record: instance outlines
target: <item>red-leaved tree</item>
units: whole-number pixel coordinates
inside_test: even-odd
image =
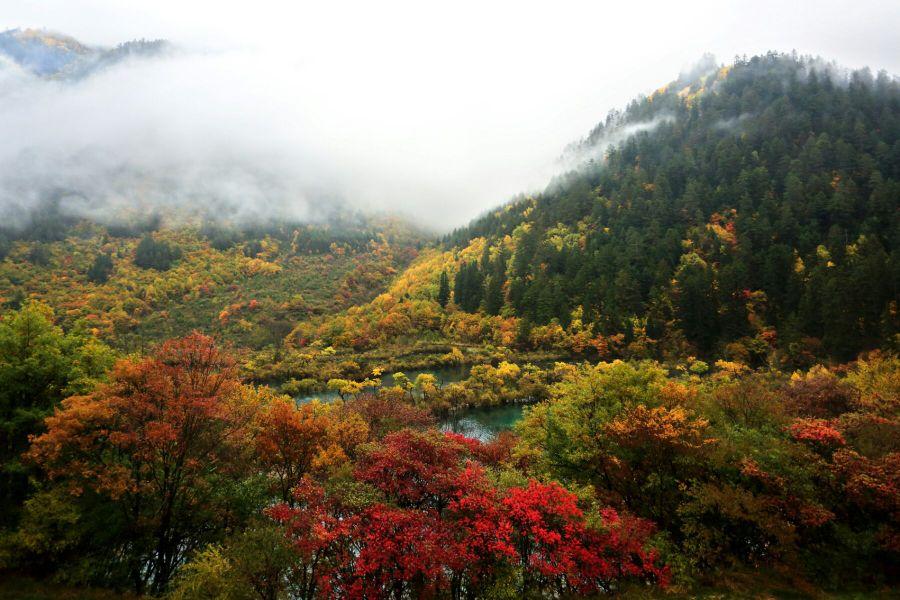
[[[309,579],[302,597],[396,598],[447,595],[455,599],[478,597],[502,574],[512,576],[522,594],[587,594],[611,589],[624,580],[667,584],[668,572],[654,551],[646,548],[654,527],[647,521],[607,510],[602,513],[602,529],[591,528],[574,495],[558,484],[531,483],[503,491],[491,483],[482,466],[470,457],[480,454],[480,442],[434,431],[400,430],[362,452],[355,474],[357,481],[377,489],[382,499],[356,508],[329,496],[305,480],[294,491],[297,506],[279,505],[269,510],[269,515],[282,524]]]

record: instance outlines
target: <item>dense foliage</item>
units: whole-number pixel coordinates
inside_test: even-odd
[[[316,340],[354,353],[391,344],[406,347],[427,341],[608,358],[685,359],[692,356],[723,358],[756,367],[767,364],[806,369],[821,360],[850,360],[860,352],[876,348],[897,349],[900,342],[898,248],[900,180],[900,88],[895,79],[862,71],[847,73],[817,60],[770,54],[719,69],[710,64],[609,116],[606,122],[568,152],[576,168],[551,183],[543,194],[522,198],[488,213],[445,239],[443,247],[424,251],[383,294],[344,313],[300,322],[288,340],[298,348]]]
[[[556,483],[545,484],[513,473],[508,442],[495,446],[428,428],[419,411],[400,400],[362,396],[346,403],[298,405],[238,382],[232,360],[203,335],[195,334],[163,343],[151,357],[120,359],[105,382],[86,395],[68,397],[46,421],[46,431],[34,438],[25,458],[42,470],[42,485],[25,504],[18,529],[4,541],[9,559],[17,566],[74,581],[160,593],[168,589],[181,568],[173,593],[182,597],[205,597],[212,585],[288,590],[299,597],[418,597],[425,593],[467,598],[490,594],[535,596],[614,589],[627,581],[667,584],[670,572],[648,546],[653,524],[609,508],[598,512]],[[265,552],[247,572],[231,572],[232,560],[222,558],[220,542],[237,553],[249,536],[265,546],[244,547],[244,552]],[[496,483],[496,476],[506,471],[519,483]],[[282,541],[265,534],[274,527],[284,531]],[[223,561],[224,574],[208,562]]]
[[[751,359],[773,344],[796,359],[805,352],[847,359],[898,334],[897,305],[900,260],[898,253],[900,178],[900,87],[893,78],[861,71],[848,74],[814,60],[772,54],[739,61],[717,72],[713,64],[700,76],[686,76],[611,116],[571,153],[579,160],[591,158],[587,164],[555,181],[542,195],[518,201],[490,213],[447,238],[449,243],[464,246],[475,237],[486,237],[497,249],[513,248],[506,268],[502,256],[463,265],[456,274],[455,301],[462,310],[498,314],[498,289],[509,312],[539,326],[556,320],[566,328],[575,308],[604,335],[623,333],[628,341],[643,334],[674,350],[680,334],[699,352]],[[612,143],[628,130],[640,131],[617,145]]]
[[[159,223],[103,226],[62,216],[58,210],[47,209],[46,213],[35,212],[30,226],[0,234],[9,246],[4,256],[0,253],[0,304],[16,309],[29,297],[53,306],[62,325],[70,327],[79,322],[116,348],[140,350],[149,344],[199,328],[249,348],[278,347],[297,322],[318,314],[331,314],[369,299],[414,257],[421,238],[401,221],[385,221],[379,234],[376,228],[346,232],[305,225],[294,228],[271,227],[235,232],[229,245],[216,244],[223,227],[163,227],[151,234],[140,232],[144,227],[159,227]]]
[[[616,363],[574,368],[551,390],[551,400],[529,410],[521,428],[521,440],[515,454],[536,470],[566,482],[590,485],[605,503],[627,507],[658,525],[679,553],[680,566],[698,578],[738,565],[780,564],[782,568],[804,571],[834,585],[861,578],[875,583],[896,578],[898,522],[894,511],[899,473],[897,438],[900,364],[896,359],[860,360],[843,380],[821,367],[786,381],[770,374],[735,374],[727,364],[714,378],[696,382],[672,381],[657,365]]]
[[[23,459],[37,469],[37,484],[0,546],[4,566],[69,582],[171,594],[176,598],[259,597],[554,597],[714,582],[734,569],[774,570],[797,581],[812,580],[823,586],[871,588],[896,583],[900,462],[900,361],[875,354],[835,372],[820,367],[788,377],[775,372],[755,373],[736,363],[719,362],[711,375],[699,361],[673,374],[655,362],[562,364],[545,369],[508,363],[476,367],[462,389],[506,402],[527,394],[546,399],[530,408],[516,432],[485,442],[434,430],[429,414],[460,392],[422,375],[414,383],[398,374],[389,388],[374,380],[346,392],[345,401],[300,404],[238,381],[234,361],[204,335],[196,334],[162,343],[151,356],[121,359],[86,395],[68,396],[44,422]],[[28,333],[20,328],[13,333],[17,342]]]
[[[147,234],[141,240],[136,247],[134,259],[134,264],[142,268],[150,268],[162,271],[169,269],[172,264],[181,257],[181,253],[180,249],[163,240],[161,241],[154,238],[151,234]]]
[[[0,491],[0,527],[14,522],[22,502],[30,488],[28,484],[29,470],[19,458],[28,447],[29,436],[43,431],[43,422],[66,396],[86,392],[105,376],[114,359],[113,352],[82,329],[66,332],[53,323],[51,310],[43,305],[31,303],[0,321]]]

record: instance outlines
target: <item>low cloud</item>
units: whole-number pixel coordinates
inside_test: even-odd
[[[747,113],[743,113],[736,117],[721,119],[715,122],[712,127],[717,130],[724,131],[738,131],[742,123],[752,116]]]
[[[380,96],[367,81],[341,81],[336,73],[321,73],[276,55],[245,51],[212,53],[173,51],[156,58],[132,58],[78,79],[46,79],[28,73],[8,61],[0,66],[0,179],[0,212],[7,223],[23,220],[32,208],[52,198],[60,198],[63,211],[111,222],[123,215],[159,213],[169,220],[197,213],[238,221],[283,218],[315,221],[343,209],[406,214],[425,226],[443,230],[473,215],[461,207],[497,204],[517,190],[544,183],[552,173],[552,148],[538,148],[515,137],[474,139],[466,129],[454,136],[434,123],[442,117],[393,105],[394,97]]]
[[[617,112],[582,142],[569,147],[559,160],[559,148],[588,128],[609,104],[588,104],[575,110],[546,110],[547,105],[567,107],[560,99],[581,97],[561,86],[526,86],[533,76],[525,70],[508,79],[483,76],[470,81],[466,72],[447,80],[452,64],[430,70],[392,65],[384,56],[347,55],[308,59],[296,53],[256,49],[204,51],[175,48],[154,57],[128,57],[83,76],[56,79],[36,76],[0,56],[0,217],[5,225],[25,222],[30,210],[48,200],[61,199],[62,211],[106,222],[158,213],[168,220],[199,214],[240,222],[284,218],[316,222],[343,210],[405,214],[419,224],[444,232],[520,193],[542,190],[554,176],[590,161],[600,161],[610,147],[633,135],[652,131],[676,118],[665,114],[644,122],[625,122]],[[741,124],[722,121],[725,128]]]
[[[635,135],[652,132],[664,124],[673,123],[676,119],[675,115],[668,113],[660,114],[651,119],[643,121],[627,121],[622,113],[613,111],[603,126],[596,129],[585,139],[568,147],[565,152],[560,162],[566,170],[578,169],[587,163],[602,163],[608,150]]]
[[[343,191],[333,165],[323,163],[323,150],[315,146],[302,105],[285,89],[278,89],[278,74],[264,72],[243,57],[223,55],[191,55],[178,53],[158,58],[129,60],[79,80],[49,80],[33,76],[10,64],[0,72],[0,110],[4,115],[0,130],[0,212],[14,218],[52,196],[65,196],[64,209],[108,221],[124,210],[176,214],[200,212],[237,219],[276,217],[311,219],[327,213]]]

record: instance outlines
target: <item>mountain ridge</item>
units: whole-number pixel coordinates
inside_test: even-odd
[[[770,362],[807,365],[824,358],[847,360],[868,349],[897,346],[900,327],[896,300],[900,283],[900,84],[883,72],[873,76],[869,70],[846,72],[817,59],[770,53],[718,68],[711,87],[698,79],[690,86],[665,86],[607,120],[613,128],[656,121],[654,126],[603,148],[602,160],[589,160],[552,181],[542,193],[521,197],[490,211],[443,239],[441,258],[430,256],[431,270],[412,265],[422,285],[404,288],[414,301],[381,302],[349,328],[368,330],[364,343],[379,344],[391,337],[377,323],[396,321],[396,312],[412,323],[424,322],[415,299],[437,300],[439,276],[443,270],[456,285],[445,317],[422,328],[496,343],[588,349],[582,338],[595,339],[594,346],[624,357],[720,356],[757,366]],[[327,323],[303,336],[341,339],[341,330]],[[586,139],[596,148],[609,134],[604,125],[594,129]]]
[[[71,79],[75,80],[91,75],[99,70],[131,57],[146,57],[158,55],[172,48],[167,40],[131,40],[110,48],[83,44],[72,36],[44,29],[14,28],[0,32],[0,53],[12,61],[26,72],[42,78]]]

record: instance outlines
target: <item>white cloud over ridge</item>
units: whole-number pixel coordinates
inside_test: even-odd
[[[314,218],[339,200],[362,210],[397,210],[444,231],[518,193],[543,187],[559,167],[556,161],[566,144],[585,135],[609,110],[674,78],[684,66],[710,50],[726,61],[733,55],[778,50],[820,54],[846,64],[900,71],[900,42],[895,34],[900,17],[885,2],[805,2],[699,2],[687,7],[671,4],[563,3],[553,7],[523,3],[458,3],[440,8],[419,3],[278,3],[176,2],[172,0],[48,0],[5,7],[0,27],[43,26],[75,36],[84,42],[111,45],[131,38],[169,38],[181,50],[159,59],[127,61],[77,83],[37,80],[8,65],[0,67],[0,208],[29,206],[49,190],[74,189],[82,193],[81,210],[106,218],[120,207],[177,207],[214,204],[216,211],[243,218],[261,214]]]

